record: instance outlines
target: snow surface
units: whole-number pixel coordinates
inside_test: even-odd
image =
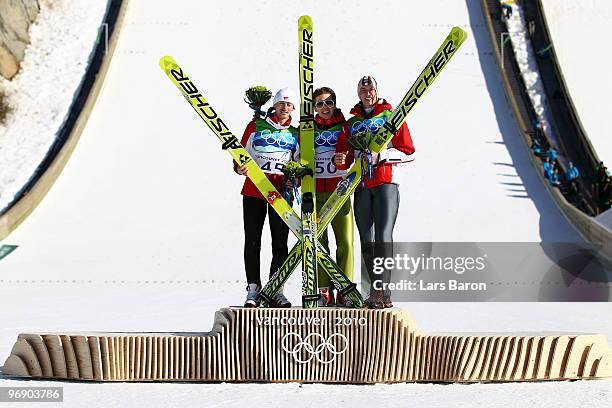
[[[612,111],[612,71],[604,64],[600,69],[599,62],[607,62],[604,47],[612,18],[612,4],[606,1],[596,0],[542,0],[551,37],[555,47],[555,51],[573,102],[587,135],[600,159],[609,166],[612,162],[612,126],[609,115]]]
[[[160,1],[131,0],[121,37],[100,97],[73,155],[58,181],[32,215],[2,243],[20,246],[0,263],[0,320],[0,359],[5,359],[18,333],[28,331],[205,331],[211,328],[214,310],[243,301],[245,284],[242,257],[241,178],[233,173],[227,155],[158,67],[159,57],[173,55],[236,134],[241,134],[252,114],[242,99],[245,88],[262,83],[275,90],[288,84],[298,90],[296,18],[307,13],[314,17],[316,83],[333,86],[345,114],[356,101],[356,80],[366,73],[376,77],[380,95],[396,104],[454,24],[469,32],[467,41],[408,120],[417,150],[417,160],[403,169],[400,211],[395,230],[395,241],[580,241],[576,231],[566,222],[540,182],[506,101],[478,0],[439,0],[415,3],[397,0],[375,3],[362,1],[294,2],[267,0],[255,2],[223,1],[211,8],[201,1],[183,1],[177,8]],[[53,382],[66,388],[66,405],[155,406],[171,400],[173,405],[237,406],[252,402],[270,405],[320,406],[323,401],[404,406],[415,402],[427,406],[528,404],[577,405],[578,401],[600,404],[609,397],[609,381],[541,384],[344,386],[283,384],[93,384]],[[424,331],[579,331],[612,334],[609,304],[481,303],[409,303],[397,305],[407,308]],[[293,275],[284,292],[296,302],[300,292],[300,275]],[[270,265],[269,237],[265,226],[261,265]],[[41,385],[37,382],[0,379],[0,385]]]
[[[30,178],[56,138],[56,134],[67,115],[75,93],[87,67],[88,59],[96,40],[106,7],[106,1],[94,0],[44,0],[39,2],[41,8],[40,13],[30,28],[30,44],[27,48],[19,73],[10,81],[0,77],[0,88],[5,91],[7,104],[12,108],[12,112],[0,128],[0,211],[12,203],[14,197]]]

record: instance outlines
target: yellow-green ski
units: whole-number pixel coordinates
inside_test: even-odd
[[[193,108],[222,143],[222,149],[227,151],[239,165],[246,165],[249,171],[248,176],[259,189],[267,200],[295,234],[301,234],[301,220],[286,200],[282,197],[274,186],[240,143],[236,136],[232,133],[203,95],[171,56],[165,56],[160,61],[160,66],[172,82],[177,86]]]
[[[300,95],[300,124],[299,128],[300,146],[300,156],[302,166],[308,169],[308,173],[301,179],[301,188],[302,198],[301,202],[302,232],[301,246],[302,250],[302,304],[304,308],[316,308],[318,304],[317,265],[316,258],[317,249],[316,224],[315,167],[314,124],[313,102],[314,82],[314,63],[313,32],[312,19],[308,16],[300,16],[298,23]]]
[[[382,128],[376,134],[370,144],[370,151],[379,152],[385,148],[405,120],[408,115],[416,105],[439,75],[448,62],[467,38],[467,33],[459,27],[453,27],[439,48],[418,77]],[[317,226],[318,230],[324,231],[348,198],[354,191],[361,181],[362,173],[362,161],[357,159],[350,169],[344,176],[331,196],[321,208],[319,222]]]

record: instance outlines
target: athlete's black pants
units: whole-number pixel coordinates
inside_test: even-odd
[[[389,284],[391,275],[386,269],[382,274],[374,274],[372,266],[375,257],[393,257],[393,231],[398,212],[400,198],[398,186],[391,183],[381,185],[373,188],[359,187],[355,190],[354,201],[354,214],[360,237],[362,260],[365,264],[371,284],[370,290],[374,290],[374,284],[376,280]],[[389,294],[389,290],[385,290],[385,294]],[[378,289],[381,286],[379,282]]]
[[[272,260],[270,268],[270,277],[283,263],[288,255],[288,248],[287,244],[289,229],[273,208],[267,202],[262,199],[247,196],[243,196],[243,215],[245,239],[244,250],[244,258],[246,274],[248,283],[261,284],[260,273],[260,259],[261,241],[264,222],[267,212],[269,219],[269,223],[272,241]]]

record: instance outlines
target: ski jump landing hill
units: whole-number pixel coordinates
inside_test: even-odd
[[[244,292],[240,187],[244,179],[232,173],[230,160],[218,149],[218,143],[172,87],[157,66],[160,56],[172,55],[185,67],[233,132],[240,134],[253,114],[242,100],[245,88],[262,83],[274,90],[288,85],[298,90],[296,23],[298,16],[309,14],[314,18],[316,84],[333,86],[338,95],[338,104],[346,115],[356,100],[356,79],[367,73],[378,79],[379,95],[396,104],[451,27],[457,25],[468,31],[469,38],[438,81],[408,119],[418,158],[402,170],[400,210],[395,230],[395,241],[426,241],[576,242],[582,240],[561,214],[539,181],[506,101],[478,0],[441,0],[412,4],[397,0],[374,6],[369,2],[295,2],[263,1],[252,3],[228,1],[209,7],[198,1],[183,2],[179,8],[162,3],[131,0],[103,88],[76,147],[60,177],[38,207],[4,242],[20,246],[0,263],[0,281],[4,286],[3,297],[18,307],[1,315],[8,324],[1,329],[0,354],[8,355],[16,333],[67,330],[142,330],[191,331],[202,326],[202,316],[224,304],[241,303]],[[448,329],[443,320],[473,324],[477,330],[542,329],[564,326],[550,321],[561,309],[570,314],[575,328],[612,334],[612,328],[592,316],[604,316],[609,307],[512,306],[523,318],[491,317],[505,306],[492,304],[486,313],[475,311],[470,319],[450,318],[447,307],[412,304],[417,313],[439,316],[439,323],[426,323],[435,330]],[[287,285],[285,293],[294,300],[300,297],[299,273]],[[269,240],[264,232],[262,266],[269,264]],[[471,306],[452,306],[459,313]]]
[[[408,119],[417,150],[415,162],[403,168],[400,190],[402,200],[395,231],[396,241],[580,241],[541,186],[504,97],[478,2],[441,1],[412,10],[399,1],[369,12],[367,18],[376,23],[371,43],[358,38],[359,7],[346,8],[340,3],[317,8],[307,2],[300,7],[268,2],[256,7],[229,2],[213,9],[189,2],[189,11],[136,1],[130,3],[121,36],[99,97],[80,138],[78,146],[55,185],[31,216],[4,241],[20,247],[2,262],[3,280],[162,280],[243,279],[241,203],[239,192],[244,179],[234,174],[227,156],[220,151],[214,138],[174,90],[156,64],[160,57],[169,53],[186,69],[233,131],[240,135],[253,113],[241,100],[245,89],[259,83],[274,89],[289,85],[298,88],[295,22],[300,14],[311,14],[315,23],[317,85],[333,85],[346,115],[356,100],[356,80],[366,72],[378,78],[380,96],[396,104],[451,27],[456,24],[470,30],[466,45]],[[268,242],[264,233],[262,265],[269,263]],[[30,267],[44,260],[44,268]]]

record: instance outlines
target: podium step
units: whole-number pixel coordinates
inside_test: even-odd
[[[3,368],[3,375],[23,377],[102,381],[306,382],[321,383],[461,382],[566,380],[612,377],[612,354],[605,335],[596,334],[539,333],[425,334],[419,331],[408,312],[398,309],[373,310],[359,309],[261,309],[225,308],[216,312],[212,331],[203,333],[52,333],[20,334]]]

